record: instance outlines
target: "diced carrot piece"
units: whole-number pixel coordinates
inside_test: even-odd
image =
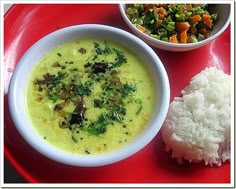
[[[190,27],[190,24],[187,22],[177,22],[175,23],[176,29],[176,30],[180,32],[184,31],[188,31]]]
[[[159,14],[162,14],[166,16],[168,15],[168,12],[166,11],[167,10],[162,7],[160,7],[159,12]]]
[[[204,34],[208,31],[207,30],[205,27],[201,27],[203,28],[199,29],[199,33]]]
[[[211,18],[211,15],[210,15],[206,13],[202,15],[202,19],[203,21],[207,20]]]
[[[168,12],[162,7],[153,7],[154,12],[158,15],[158,19],[159,19],[163,20],[168,14]]]
[[[166,17],[165,16],[164,14],[158,14],[158,19],[162,20]]]
[[[181,32],[180,33],[180,43],[187,43],[187,31],[186,30]]]
[[[212,28],[212,22],[211,15],[207,14],[203,14],[202,19],[204,24],[205,24],[210,28]]]
[[[204,20],[204,24],[206,24],[211,30],[212,26],[212,20],[210,19],[205,21]]]
[[[192,8],[192,4],[187,4],[184,6],[184,10],[185,12]]]
[[[153,7],[153,11],[157,14],[159,14],[159,9],[161,8],[157,7]]]
[[[203,34],[206,39],[209,35],[209,31],[205,28],[204,27],[200,29],[199,32],[199,33]]]
[[[199,15],[195,15],[191,17],[191,19],[194,24],[200,21],[201,20],[201,16]]]
[[[178,40],[176,35],[174,35],[169,38],[169,42],[174,43],[178,43]]]

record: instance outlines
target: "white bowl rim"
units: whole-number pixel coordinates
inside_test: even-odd
[[[162,125],[167,114],[169,104],[170,96],[170,89],[168,76],[164,67],[161,61],[154,51],[147,44],[137,37],[130,33],[121,29],[110,26],[98,24],[80,24],[82,25],[69,26],[53,32],[47,35],[38,41],[26,51],[17,64],[14,72],[11,78],[9,87],[8,100],[10,113],[12,117],[14,124],[19,132],[28,143],[35,149],[45,156],[62,163],[75,166],[93,167],[106,165],[120,161],[134,154],[148,144],[155,136],[160,129]],[[59,150],[54,147],[49,146],[48,142],[43,141],[42,137],[38,140],[33,140],[30,138],[32,134],[27,129],[21,121],[21,118],[17,109],[17,93],[16,89],[17,81],[19,73],[24,66],[24,62],[28,55],[39,45],[46,41],[50,37],[65,32],[68,30],[94,29],[93,28],[105,31],[115,32],[117,36],[118,35],[123,35],[127,37],[145,50],[154,61],[155,59],[155,65],[158,69],[158,73],[161,74],[161,78],[163,83],[162,90],[163,88],[163,96],[160,108],[162,111],[159,116],[153,119],[153,122],[159,124],[159,129],[152,127],[148,130],[143,133],[143,137],[136,140],[131,144],[119,150],[105,154],[88,156],[78,155],[72,155],[63,151]],[[40,137],[35,132],[34,137]]]

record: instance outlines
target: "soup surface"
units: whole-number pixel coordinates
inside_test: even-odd
[[[155,100],[155,95],[152,79],[144,63],[135,54],[114,42],[97,39],[84,38],[67,42],[53,49],[44,56],[34,68],[29,79],[27,91],[27,110],[33,126],[42,137],[51,144],[63,150],[79,154],[99,154],[108,152],[118,149],[134,140],[146,127],[151,117],[154,110]]]

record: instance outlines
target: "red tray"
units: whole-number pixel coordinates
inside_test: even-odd
[[[45,157],[32,148],[21,136],[16,129],[9,114],[8,101],[8,87],[11,76],[17,63],[26,50],[38,40],[49,33],[61,28],[72,25],[93,23],[114,26],[131,32],[126,25],[121,16],[117,4],[65,4],[61,5],[55,4],[17,4],[12,6],[4,17],[4,119],[4,155],[24,179],[29,182],[34,183],[163,183],[230,183],[230,163],[228,162],[219,167],[209,167],[202,164],[186,163],[179,165],[176,160],[171,158],[171,153],[165,152],[163,143],[160,132],[157,135],[145,148],[127,159],[111,165],[93,168],[74,167],[58,163]],[[185,52],[170,52],[154,49],[162,61],[167,71],[169,77],[171,89],[171,102],[175,96],[180,96],[180,92],[189,82],[191,78],[202,70],[209,66],[215,66],[226,73],[230,73],[230,26],[226,31],[220,36],[209,44],[196,50]]]

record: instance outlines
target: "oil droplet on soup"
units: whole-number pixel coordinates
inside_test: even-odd
[[[120,148],[137,138],[147,125],[153,113],[156,101],[153,83],[148,69],[142,61],[135,54],[123,47],[113,42],[96,39],[85,38],[67,42],[51,50],[35,65],[29,79],[27,91],[27,110],[33,126],[42,137],[49,143],[65,151],[80,154],[99,154],[109,152]]]

